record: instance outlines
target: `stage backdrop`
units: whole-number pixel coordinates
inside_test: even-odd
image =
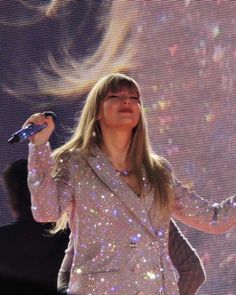
[[[26,118],[34,112],[50,110],[57,114],[57,127],[52,139],[53,148],[63,143],[70,134],[70,130],[74,125],[90,87],[102,76],[111,72],[119,72],[128,73],[138,81],[142,89],[142,97],[145,107],[152,144],[155,151],[169,160],[178,178],[189,185],[211,202],[217,202],[236,192],[236,101],[235,97],[236,73],[236,1],[211,0],[205,1],[153,1],[138,0],[134,1],[107,1],[7,0],[2,0],[0,4],[0,76],[1,87],[0,106],[0,162],[1,172],[14,160],[27,157],[27,142],[11,146],[7,141],[11,134],[20,128]],[[219,236],[199,232],[179,223],[181,228],[201,256],[207,273],[207,281],[198,293],[202,295],[236,295],[236,257],[235,248],[236,240],[235,229]],[[6,193],[1,181],[0,200],[0,225],[6,224],[13,220],[8,207]]]

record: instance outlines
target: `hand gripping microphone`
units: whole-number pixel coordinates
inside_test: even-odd
[[[31,136],[43,129],[47,126],[46,124],[38,125],[37,125],[33,123],[27,125],[23,128],[12,134],[10,138],[8,139],[8,143],[12,144],[17,143],[19,143],[26,140]],[[43,112],[43,113],[45,117],[50,116],[53,118],[53,119],[55,123],[56,117],[55,113],[50,111],[45,111],[47,112]]]

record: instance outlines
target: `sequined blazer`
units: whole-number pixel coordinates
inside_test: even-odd
[[[163,221],[158,218],[158,214],[153,215],[153,192],[148,189],[148,183],[144,176],[145,199],[140,199],[119,175],[107,157],[99,148],[95,148],[94,156],[85,158],[74,152],[61,161],[57,178],[51,178],[53,163],[49,142],[43,146],[37,147],[32,144],[29,145],[29,170],[28,183],[32,197],[32,210],[34,218],[40,222],[54,222],[66,211],[69,216],[69,225],[73,236],[74,246],[74,255],[68,293],[75,295],[173,295],[179,295],[176,273],[168,253],[169,220]],[[173,175],[175,198],[172,215],[187,225],[206,232],[217,234],[230,229],[236,224],[236,197],[232,196],[221,203],[212,205],[202,198],[182,185]]]

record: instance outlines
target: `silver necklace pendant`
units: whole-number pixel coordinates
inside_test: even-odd
[[[132,171],[125,170],[121,171],[120,172],[117,168],[116,171],[120,174],[118,175],[126,177],[132,174]]]

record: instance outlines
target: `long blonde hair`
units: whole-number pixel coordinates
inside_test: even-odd
[[[79,122],[72,136],[65,144],[54,151],[53,154],[55,162],[54,170],[54,174],[56,174],[60,164],[60,161],[66,153],[73,153],[75,150],[79,150],[82,155],[88,156],[90,155],[95,144],[99,146],[102,142],[102,138],[99,124],[97,118],[101,103],[106,95],[110,91],[116,91],[125,86],[136,91],[138,96],[140,97],[140,90],[136,81],[130,77],[126,75],[118,73],[113,73],[104,77],[97,82],[88,95],[86,102],[83,108]],[[143,108],[141,103],[141,114],[137,125],[133,131],[133,136],[130,148],[131,168],[142,188],[143,186],[143,182],[141,170],[144,166],[151,187],[155,192],[155,203],[160,215],[164,217],[169,216],[171,201],[171,177],[166,160],[159,156],[154,154],[151,147],[148,135],[147,127]],[[61,218],[57,223],[54,231],[57,231],[65,226],[65,218]]]

